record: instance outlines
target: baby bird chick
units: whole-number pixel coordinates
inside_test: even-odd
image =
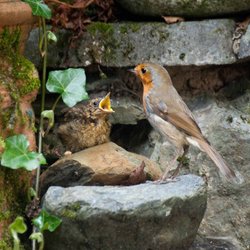
[[[109,141],[109,137],[111,128],[111,124],[108,120],[108,115],[114,112],[111,107],[110,96],[110,92],[103,98],[97,98],[90,101],[87,105],[83,103],[78,104],[72,108],[67,108],[61,111],[61,120],[57,132],[64,145],[65,149],[72,152],[77,152],[83,149],[104,143]]]

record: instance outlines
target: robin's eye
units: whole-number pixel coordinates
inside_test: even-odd
[[[98,106],[98,102],[96,101],[94,101],[93,104],[96,108]]]
[[[148,71],[144,68],[141,69],[142,74],[144,74]]]

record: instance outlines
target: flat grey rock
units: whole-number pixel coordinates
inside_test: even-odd
[[[165,0],[154,0],[156,1],[148,0],[142,0],[138,1],[130,0],[116,0],[120,5],[132,13],[145,16],[160,16],[164,15],[177,16],[200,17],[218,16],[220,15],[231,14],[250,10],[250,1],[248,0],[234,1],[236,0],[209,0],[211,1],[203,0],[184,0],[173,0],[169,1]]]
[[[112,106],[115,111],[110,117],[110,120],[112,124],[137,124],[138,121],[146,118],[143,109],[142,104],[137,100],[135,100],[130,97],[120,97],[119,99],[117,98],[113,98],[112,101]]]
[[[239,59],[243,59],[248,58],[249,60],[250,56],[250,26],[249,24],[245,34],[242,37],[240,42],[240,46],[238,56]]]
[[[177,181],[165,184],[157,184],[149,183],[132,186],[81,186],[68,188],[56,187],[50,187],[45,196],[43,207],[49,212],[58,216],[62,217],[63,221],[60,227],[52,234],[50,233],[46,234],[45,242],[49,242],[44,249],[59,249],[100,249],[104,250],[121,249],[139,250],[150,249],[186,249],[192,244],[206,208],[206,186],[202,178],[193,175],[179,176]]]
[[[48,66],[53,68],[76,67],[85,67],[89,65],[97,63],[104,66],[111,67],[123,67],[132,66],[145,61],[150,61],[164,65],[172,66],[185,65],[195,65],[199,66],[206,65],[222,65],[235,63],[238,60],[232,49],[233,43],[233,34],[235,27],[235,21],[228,19],[216,19],[210,20],[177,23],[177,24],[168,25],[163,22],[159,23],[127,23],[93,23],[87,26],[87,31],[75,42],[74,46],[69,47],[68,38],[70,33],[61,29],[57,34],[59,43],[49,45]],[[41,66],[39,59],[36,40],[37,42],[38,30],[33,30],[27,43],[25,55],[37,66]],[[243,49],[247,51],[249,44]],[[242,58],[248,55],[242,54]]]

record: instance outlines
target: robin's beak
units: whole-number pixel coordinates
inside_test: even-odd
[[[106,113],[113,113],[114,111],[111,107],[110,95],[110,91],[100,102],[99,105],[99,109],[105,112]]]
[[[134,74],[136,74],[136,73],[135,69],[128,69],[128,71]]]

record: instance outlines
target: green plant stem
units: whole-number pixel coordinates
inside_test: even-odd
[[[41,17],[42,31],[42,36],[39,38],[43,39],[43,50],[42,48],[43,55],[43,63],[42,82],[42,89],[41,108],[41,113],[44,111],[45,104],[46,84],[46,79],[47,59],[47,49],[48,43],[47,45],[46,26],[45,19]],[[42,147],[43,127],[43,118],[40,114],[39,138],[38,136],[38,152],[41,153],[42,151]],[[39,195],[39,179],[41,170],[40,165],[37,169],[36,174],[35,192]],[[34,240],[32,240],[32,250],[36,250],[36,241]],[[36,232],[36,228],[37,227],[33,226],[33,233]]]
[[[55,108],[58,102],[61,98],[61,95],[59,95],[54,103],[52,107],[52,110],[55,111]]]
[[[44,239],[43,232],[41,232],[41,241],[39,246],[39,250],[43,250],[44,248]]]
[[[13,250],[19,250],[20,248],[20,241],[17,233],[16,232],[12,232],[12,235],[14,239],[14,245]]]
[[[44,110],[45,104],[46,83],[46,78],[47,60],[47,38],[45,34],[46,34],[46,27],[45,20],[44,18],[40,18],[42,19],[42,30],[43,34],[42,39],[44,39],[43,48],[43,52],[44,54],[43,59],[43,63],[42,82],[42,89],[41,108],[41,114]],[[40,117],[39,135],[38,142],[38,152],[41,153],[42,153],[42,142],[43,124],[43,118],[41,115]],[[38,195],[39,193],[39,183],[40,171],[40,167],[38,167],[37,170],[36,181],[35,190]]]

